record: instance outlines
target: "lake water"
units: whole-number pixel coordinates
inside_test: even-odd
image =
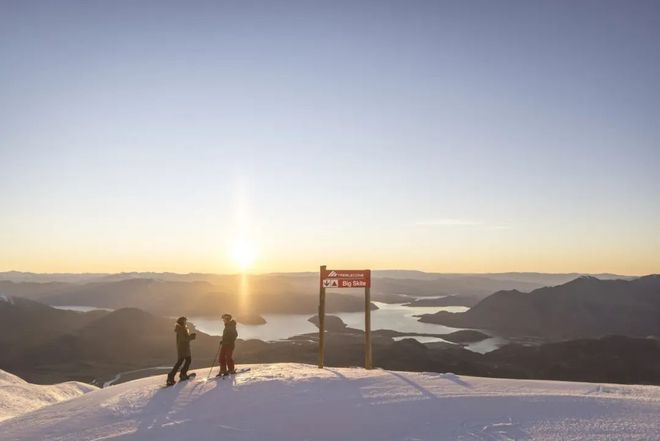
[[[470,308],[460,306],[440,307],[408,307],[401,304],[389,304],[378,302],[372,302],[380,308],[371,312],[372,330],[388,329],[402,332],[439,334],[450,333],[460,329],[436,324],[419,322],[415,315],[429,314],[441,311],[456,313],[465,311]],[[267,323],[258,325],[239,324],[238,329],[241,339],[259,339],[265,341],[283,340],[297,335],[318,332],[318,328],[308,321],[312,314],[261,314]],[[223,325],[219,316],[190,316],[189,321],[199,330],[210,335],[218,336],[222,335]],[[466,346],[466,349],[481,353],[489,352],[507,343],[506,339],[498,337],[494,337]],[[340,317],[350,328],[364,329],[364,312],[352,312],[331,314]],[[443,342],[441,338],[433,337],[411,336],[409,337],[397,337],[396,340],[407,338],[414,338],[422,343]],[[55,308],[85,312],[104,308],[78,306],[59,306]]]
[[[445,311],[454,313],[466,311],[470,308],[460,306],[440,307],[408,307],[401,304],[389,304],[378,302],[372,302],[380,308],[371,312],[372,330],[387,329],[402,332],[440,334],[450,333],[460,329],[436,324],[419,322],[416,315],[430,314],[440,311]],[[251,325],[239,324],[238,330],[241,339],[258,339],[266,341],[282,340],[296,335],[318,332],[318,328],[308,321],[312,314],[262,314],[267,323],[259,325]],[[219,317],[204,317],[197,316],[188,318],[199,330],[208,334],[218,336],[222,334],[223,325]],[[483,341],[467,345],[466,349],[481,353],[489,352],[505,345],[508,341],[503,338],[494,336]],[[350,328],[364,329],[364,312],[352,312],[330,314],[340,317]],[[438,337],[414,336],[402,336],[394,339],[413,338],[423,343],[446,342]]]
[[[106,311],[113,311],[113,309],[97,307],[81,306],[54,306],[50,306],[56,309],[67,310],[79,312],[87,312],[99,310]]]
[[[317,331],[316,326],[306,320],[312,316],[305,314],[260,314],[268,323],[257,325],[238,324],[238,331],[241,339],[257,339],[268,341],[283,340],[293,336]],[[192,316],[187,319],[194,324],[197,329],[205,333],[218,336],[222,334],[224,326],[219,316],[212,317]]]
[[[380,308],[371,312],[372,330],[389,329],[401,332],[430,333],[450,333],[458,329],[435,324],[419,322],[415,316],[420,314],[433,313],[438,311],[463,312],[470,308],[462,307],[412,307],[374,302]],[[312,314],[262,314],[267,323],[256,325],[239,324],[240,337],[244,339],[260,339],[266,341],[271,341],[284,339],[301,334],[317,332],[318,328],[308,321]],[[219,317],[194,316],[188,318],[200,331],[213,335],[221,335],[223,326]],[[364,329],[364,312],[330,314],[340,317],[350,328]]]

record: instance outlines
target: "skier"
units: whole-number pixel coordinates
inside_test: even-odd
[[[176,334],[177,357],[178,358],[176,363],[168,375],[167,380],[167,385],[170,386],[175,384],[174,378],[177,372],[183,363],[180,374],[180,381],[186,380],[193,377],[195,375],[193,374],[189,376],[187,372],[191,362],[191,355],[190,342],[196,338],[196,333],[190,333],[186,325],[187,321],[187,317],[178,317],[174,330]]]
[[[221,348],[219,356],[220,372],[217,376],[225,376],[229,374],[236,374],[233,357],[233,353],[235,345],[235,340],[237,339],[238,335],[236,328],[236,321],[232,319],[231,314],[223,314],[222,319],[225,325],[221,342]]]

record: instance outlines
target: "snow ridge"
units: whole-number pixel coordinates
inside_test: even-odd
[[[35,410],[45,406],[74,398],[97,389],[96,387],[88,384],[77,382],[69,382],[52,385],[37,385],[29,383],[17,376],[0,369],[0,421],[6,420]]]
[[[281,441],[306,440],[330,441],[343,440],[379,441],[500,440],[559,440],[574,439],[612,440],[659,439],[660,387],[483,378],[434,373],[417,373],[351,368],[333,368],[319,369],[310,365],[286,363],[280,364],[252,365],[250,371],[232,378],[206,380],[208,369],[197,370],[198,379],[180,383],[168,388],[162,387],[166,376],[160,375],[115,385],[2,422],[0,426],[3,441],[43,440],[52,441],[132,440],[137,441],[198,441],[214,439],[243,441],[254,440]]]

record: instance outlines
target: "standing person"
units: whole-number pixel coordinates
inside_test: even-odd
[[[222,319],[225,325],[223,332],[221,343],[221,348],[219,358],[220,372],[217,376],[222,376],[236,373],[233,357],[233,353],[235,346],[235,342],[238,336],[236,328],[236,321],[232,319],[231,314],[223,314]]]
[[[174,330],[176,334],[177,357],[178,357],[177,361],[173,368],[168,375],[167,380],[167,385],[170,386],[175,384],[174,378],[177,372],[183,363],[180,374],[180,381],[186,380],[195,375],[189,376],[187,372],[191,362],[191,355],[190,342],[196,338],[196,333],[190,333],[186,325],[187,321],[187,317],[178,317]]]

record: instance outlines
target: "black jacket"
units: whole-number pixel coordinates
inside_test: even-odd
[[[174,331],[176,332],[176,336],[177,354],[178,358],[190,357],[191,355],[190,341],[194,340],[197,334],[193,333],[189,333],[187,327],[177,323],[175,326]]]
[[[222,337],[222,345],[234,345],[238,335],[236,328],[236,320],[232,320],[225,325]]]

